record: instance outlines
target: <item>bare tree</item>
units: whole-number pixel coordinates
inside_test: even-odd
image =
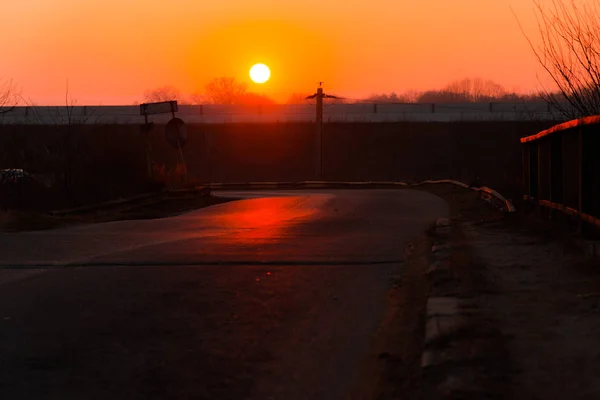
[[[446,86],[443,91],[450,93],[456,94],[470,102],[487,101],[500,98],[506,94],[506,90],[500,85],[490,80],[486,80],[479,78],[467,78],[453,82]]]
[[[308,100],[306,99],[308,95],[308,94],[299,93],[297,92],[293,92],[288,98],[285,103],[288,104],[308,104]]]
[[[262,106],[272,105],[276,104],[275,100],[274,100],[266,95],[253,92],[247,92],[240,98],[239,103],[244,105],[253,106],[264,105]]]
[[[410,103],[415,101],[417,96],[416,96],[415,92],[409,92],[398,94],[395,92],[388,93],[374,94],[368,97],[365,101],[369,102],[384,103]]]
[[[464,78],[450,83],[440,90],[429,90],[416,95],[416,102],[423,103],[440,103],[444,102],[449,103],[464,102],[468,103],[473,102],[512,101],[521,100],[522,95],[507,92],[503,86],[493,81],[479,78]]]
[[[74,205],[78,203],[77,196],[76,183],[77,172],[81,173],[82,164],[86,159],[86,155],[82,145],[82,135],[77,135],[81,125],[87,124],[96,115],[97,107],[77,107],[77,100],[73,99],[70,92],[68,79],[65,87],[64,106],[54,106],[42,107],[45,111],[39,112],[36,104],[31,100],[22,99],[25,105],[31,109],[27,118],[36,124],[53,125],[63,133],[61,151],[53,154],[44,144],[44,151],[49,159],[58,165],[62,164],[64,166],[54,171],[56,181],[62,176],[66,198],[70,205]],[[22,161],[26,164],[27,160]]]
[[[54,106],[40,107],[46,109],[41,113],[38,109],[39,106],[34,100],[21,97],[21,101],[30,109],[26,118],[30,121],[37,124],[61,126],[82,125],[93,122],[97,116],[98,107],[92,106],[78,106],[78,101],[70,95],[69,81],[67,79],[65,88],[64,105],[58,106]]]
[[[211,80],[205,87],[207,98],[214,104],[240,104],[247,92],[247,85],[241,82],[236,81],[236,79],[231,77],[221,77]]]
[[[466,94],[462,93],[453,92],[445,90],[429,90],[420,94],[417,99],[417,103],[448,103],[469,102],[470,98]]]
[[[21,97],[20,89],[18,89],[12,80],[4,80],[0,79],[0,115],[5,114],[9,112],[15,108],[18,104]]]
[[[146,91],[143,96],[144,102],[157,102],[170,101],[180,99],[181,95],[180,91],[176,88],[170,85],[166,85],[155,89]]]
[[[545,99],[567,118],[576,118],[584,116],[600,114],[600,0],[545,0],[533,0],[537,19],[538,29],[541,41],[539,45],[535,45],[519,23],[521,29],[539,63],[548,74],[558,89],[558,93],[553,93],[545,89]]]
[[[194,93],[190,95],[190,103],[193,105],[199,105],[204,104],[208,102],[207,96],[201,93]]]

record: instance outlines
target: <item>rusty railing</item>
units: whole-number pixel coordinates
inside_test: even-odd
[[[581,228],[581,222],[586,222],[600,228],[600,157],[598,153],[600,145],[600,116],[592,116],[563,123],[534,135],[522,139],[524,199],[540,209],[558,210],[576,218]]]

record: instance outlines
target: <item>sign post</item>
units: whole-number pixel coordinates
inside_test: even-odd
[[[186,181],[187,179],[187,168],[182,150],[182,148],[187,142],[187,138],[188,138],[186,126],[183,120],[179,118],[172,118],[167,124],[165,131],[167,142],[173,147],[178,150],[183,168],[183,180]]]
[[[174,119],[175,118],[175,114],[178,110],[178,104],[176,100],[171,101],[158,102],[150,103],[146,103],[140,104],[140,114],[145,116],[155,114],[159,114],[172,113]]]
[[[148,122],[148,115],[171,113],[173,118],[168,123],[166,128],[167,140],[179,150],[184,170],[184,180],[187,176],[186,166],[181,148],[187,140],[187,133],[185,129],[185,123],[180,119],[175,117],[175,114],[178,110],[178,104],[176,100],[169,101],[146,103],[140,104],[140,114],[144,116],[144,123],[140,130],[145,133],[147,167],[148,171],[148,178],[152,178],[152,173],[151,146],[149,138],[149,133],[153,127],[153,122]]]
[[[153,124],[152,122],[148,122],[148,117],[145,113],[144,117],[145,123],[139,128],[144,136],[145,146],[146,157],[147,169],[147,175],[150,180],[152,178],[152,174],[151,151],[151,146],[149,138],[149,132],[152,130]]]

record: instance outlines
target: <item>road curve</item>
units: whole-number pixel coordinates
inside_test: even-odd
[[[438,217],[447,216],[447,205],[440,199],[427,193],[407,190],[232,193],[227,195],[247,198],[167,219],[116,222],[39,232],[0,234],[0,398],[93,399],[209,398],[214,399],[350,399],[354,384],[360,380],[361,367],[385,311],[385,299],[391,273],[403,261],[405,245]]]

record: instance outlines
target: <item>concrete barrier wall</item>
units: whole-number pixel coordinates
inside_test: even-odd
[[[549,127],[553,122],[505,122],[466,122],[444,123],[401,122],[395,123],[326,123],[323,132],[323,179],[333,181],[421,181],[427,179],[455,179],[469,183],[479,176],[479,184],[493,187],[512,199],[521,186],[521,151],[519,139]],[[123,125],[43,126],[39,125],[0,125],[0,168],[23,168],[33,172],[53,176],[59,186],[67,164],[72,166],[74,185],[90,199],[102,200],[135,193],[146,178],[146,164],[143,138],[138,126]],[[183,150],[191,178],[196,182],[301,181],[315,179],[315,126],[310,123],[272,123],[268,124],[188,124],[189,140]],[[179,152],[167,144],[163,126],[156,124],[150,135],[153,161],[172,169],[180,159]],[[68,148],[72,159],[67,160]]]

